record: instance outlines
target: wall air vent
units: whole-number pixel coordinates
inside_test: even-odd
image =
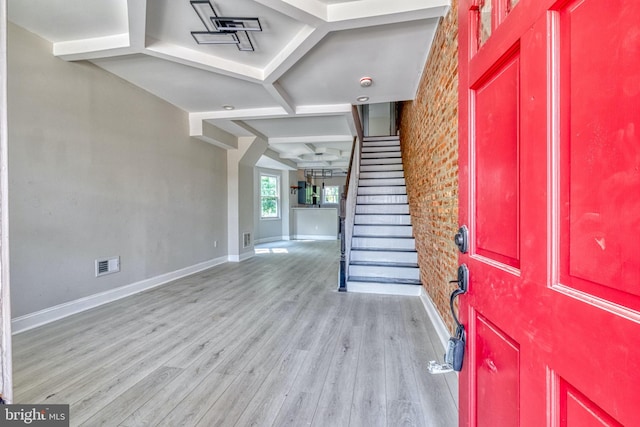
[[[120,271],[120,261],[119,257],[113,257],[100,259],[95,260],[95,273],[97,277],[118,272]]]
[[[251,246],[251,234],[248,232],[244,233],[243,234],[243,248],[246,248]]]

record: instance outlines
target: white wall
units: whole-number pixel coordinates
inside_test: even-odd
[[[368,136],[386,136],[391,134],[391,109],[394,104],[386,103],[381,103],[377,104],[369,104],[369,117],[368,122],[369,126],[368,131]]]
[[[226,152],[212,145],[190,138],[186,113],[89,63],[69,63],[52,56],[50,44],[20,28],[9,24],[9,168],[12,305],[14,317],[160,275],[227,255],[227,187]],[[97,278],[93,272],[96,257],[121,256],[122,272]]]

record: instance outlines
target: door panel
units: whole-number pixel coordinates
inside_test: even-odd
[[[469,291],[460,299],[460,317],[467,330],[467,358],[460,376],[460,426],[639,426],[640,384],[640,165],[640,5],[639,1],[618,0],[460,0],[459,127],[460,223],[470,226],[470,252],[459,257],[470,269]]]
[[[477,316],[475,330],[477,382],[476,386],[478,402],[484,402],[484,405],[478,405],[477,411],[478,427],[500,427],[516,426],[519,418],[519,346],[502,331],[482,316]]]
[[[599,1],[573,1],[560,10],[560,46],[563,63],[561,81],[567,95],[564,120],[567,131],[562,140],[563,190],[561,196],[566,220],[562,225],[563,234],[569,237],[562,244],[562,283],[639,310],[640,283],[640,240],[629,237],[640,229],[640,171],[638,167],[640,156],[640,76],[638,72],[624,74],[624,70],[637,70],[640,56],[640,32],[637,22],[638,2],[610,2],[604,7]],[[594,37],[594,34],[606,34],[606,37]]]
[[[564,381],[560,379],[560,399],[561,403],[560,424],[561,427],[604,427],[602,426],[615,427],[622,426],[591,401],[570,385]]]
[[[475,147],[474,156],[476,161],[475,176],[476,188],[475,203],[476,207],[475,242],[477,253],[513,267],[519,267],[519,237],[518,190],[519,186],[518,165],[518,131],[519,69],[518,52],[507,58],[503,65],[497,67],[495,72],[484,78],[477,84],[473,94],[475,98],[475,107],[472,113],[475,124]]]

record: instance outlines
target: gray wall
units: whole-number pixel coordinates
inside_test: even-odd
[[[242,156],[238,164],[238,223],[240,243],[239,250],[240,258],[252,256],[254,251],[253,247],[256,239],[255,218],[255,214],[257,207],[255,201],[255,165],[267,148],[267,141],[257,138],[251,143]],[[244,233],[250,233],[251,237],[250,245],[243,247],[242,242]]]
[[[189,137],[187,113],[88,63],[69,63],[52,56],[50,44],[18,27],[9,24],[9,154],[11,283],[12,309],[15,317],[224,256],[227,252],[226,151]],[[94,259],[116,255],[121,257],[121,273],[95,278]]]

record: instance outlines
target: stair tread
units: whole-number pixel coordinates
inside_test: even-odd
[[[382,223],[378,224],[374,223],[360,224],[354,223],[354,225],[370,227],[412,227],[412,224],[397,224],[393,223],[387,224]]]
[[[412,227],[412,224],[395,224],[391,223],[389,224],[379,223],[381,224],[375,223],[377,224],[369,223],[356,223],[353,225],[357,226],[368,227]],[[375,237],[377,236],[363,235],[359,235],[353,234],[353,237]]]
[[[360,196],[385,196],[388,194],[386,193],[369,193],[365,194],[357,194]],[[379,187],[406,187],[406,185],[402,184],[403,185],[398,184],[395,184],[391,185],[382,185]],[[370,185],[365,186],[369,188],[373,188],[376,186]]]
[[[410,268],[419,268],[418,264],[412,263],[389,262],[379,261],[350,261],[349,265],[358,266],[364,266],[385,267],[389,267]]]
[[[413,237],[405,236],[397,236],[399,237],[391,236],[373,236],[374,238],[387,239],[413,239]],[[369,236],[359,236],[353,235],[353,237],[371,237]]]
[[[397,155],[390,155],[393,154],[401,154],[401,151],[386,151],[384,152],[372,151],[370,152],[363,152],[362,155],[361,160],[365,160],[388,159],[395,159],[400,161],[394,164],[402,164],[402,157]]]
[[[394,252],[411,253],[415,253],[418,252],[414,249],[391,248],[379,248],[357,247],[352,247],[351,251],[356,251],[377,252]]]
[[[379,238],[383,237],[398,238],[414,238],[412,237],[399,235],[397,236],[387,236],[373,235],[360,234],[356,235],[353,235],[354,238]]]
[[[403,203],[359,203],[359,202],[355,205],[358,206],[388,206],[392,205],[394,206],[407,205],[409,204],[405,202]]]
[[[398,216],[396,215],[406,216],[410,216],[410,214],[406,213],[366,213],[356,213],[356,215],[391,215]]]
[[[368,216],[375,215],[381,215],[386,217],[391,216],[400,216],[404,217],[402,219],[410,218],[410,214],[408,213],[356,213],[356,215],[364,215]]]
[[[422,285],[421,280],[407,279],[396,279],[377,277],[371,278],[373,277],[357,276],[349,276],[347,281],[362,282],[384,283],[387,284],[397,284],[418,285]]]

